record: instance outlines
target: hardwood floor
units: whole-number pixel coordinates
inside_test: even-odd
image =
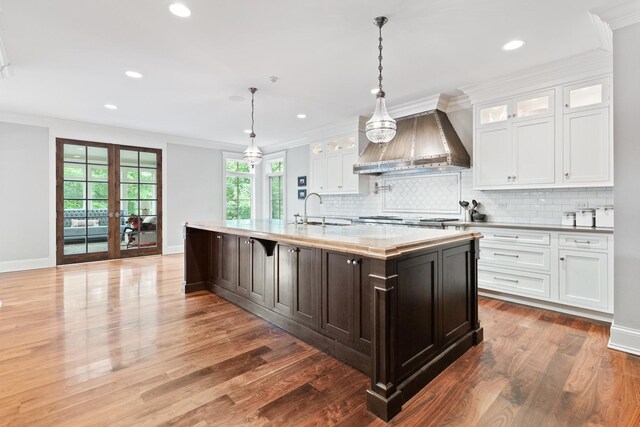
[[[368,377],[216,296],[203,292],[183,296],[180,290],[183,272],[181,255],[138,258],[23,272],[0,274],[0,425],[107,425],[112,426],[153,425],[287,425],[304,426],[337,424],[355,426],[385,424],[364,409]],[[640,426],[640,358],[607,349],[608,325],[482,298],[480,316],[485,332],[484,342],[464,355],[404,406],[403,410],[391,423],[395,425],[568,426],[589,425]]]

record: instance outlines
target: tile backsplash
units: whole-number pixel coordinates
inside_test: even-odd
[[[438,175],[427,175],[383,178],[379,177],[371,177],[369,194],[349,195],[331,195],[323,196],[323,203],[320,208],[323,215],[361,216],[366,215],[400,215],[408,217],[449,217],[462,219],[464,213],[456,206],[452,206],[452,201],[465,200],[470,202],[473,198],[480,203],[479,211],[488,215],[488,221],[497,222],[543,224],[560,224],[562,212],[575,210],[584,207],[594,208],[600,206],[614,204],[613,187],[597,188],[548,189],[530,190],[498,190],[474,191],[472,170],[460,172]],[[391,184],[391,192],[382,191],[374,195],[374,186],[377,181],[381,185]]]

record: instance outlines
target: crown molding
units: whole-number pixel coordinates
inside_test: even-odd
[[[4,122],[49,128],[50,136],[57,137],[69,137],[69,134],[77,131],[101,134],[124,135],[133,137],[137,136],[147,139],[151,139],[160,144],[171,144],[230,151],[243,151],[243,146],[236,144],[225,143],[217,141],[184,137],[177,135],[159,133],[129,128],[111,126],[92,123],[56,118],[9,113],[0,113],[0,122]]]
[[[364,130],[364,126],[366,122],[366,118],[358,115],[355,119],[353,118],[340,122],[317,128],[304,132],[298,137],[292,140],[272,145],[266,146],[261,149],[266,153],[271,153],[283,150],[310,144],[316,142],[323,141],[327,139],[354,133],[359,130]]]
[[[441,94],[431,96],[395,105],[389,108],[388,109],[389,114],[396,119],[423,112],[438,109],[445,111],[448,105],[448,97]]]
[[[604,50],[608,52],[613,52],[613,34],[609,25],[601,19],[601,17],[593,13],[589,13],[594,32],[599,48]]]
[[[592,12],[597,15],[610,26],[613,31],[633,24],[640,23],[640,1],[636,0],[630,0],[616,5],[612,7],[604,7],[593,10]]]
[[[460,88],[469,98],[472,105],[492,100],[514,96],[525,90],[532,91],[564,84],[568,82],[588,79],[600,76],[611,74],[613,69],[611,52],[601,49],[596,49],[561,60],[544,64],[519,72],[510,74],[474,85],[465,86]]]

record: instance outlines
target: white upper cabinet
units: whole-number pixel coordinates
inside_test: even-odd
[[[353,174],[353,166],[356,162],[360,153],[366,146],[368,142],[364,133],[359,130],[352,133],[320,142],[314,142],[309,145],[310,155],[309,191],[324,194],[354,194],[368,191],[368,176]],[[364,121],[360,119],[359,123]]]
[[[474,181],[477,188],[489,188],[547,184],[555,182],[555,118],[554,114],[555,90],[549,90],[494,103],[479,106],[476,110],[476,128],[474,142]]]
[[[609,107],[580,111],[564,115],[564,137],[563,141],[564,155],[564,172],[563,179],[565,183],[607,183],[611,181],[610,160],[610,148]]]
[[[610,98],[610,79],[605,77],[576,84],[570,84],[507,99],[476,106],[474,110],[474,184],[477,189],[573,187],[608,186],[613,185],[613,169]]]
[[[568,113],[609,106],[609,80],[606,78],[589,81],[564,87],[564,112]]]

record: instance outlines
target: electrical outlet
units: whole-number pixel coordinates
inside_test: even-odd
[[[578,209],[584,209],[588,208],[588,202],[584,201],[577,201],[575,204],[575,208]]]
[[[507,207],[507,203],[498,203],[497,206],[500,209],[506,209]]]

